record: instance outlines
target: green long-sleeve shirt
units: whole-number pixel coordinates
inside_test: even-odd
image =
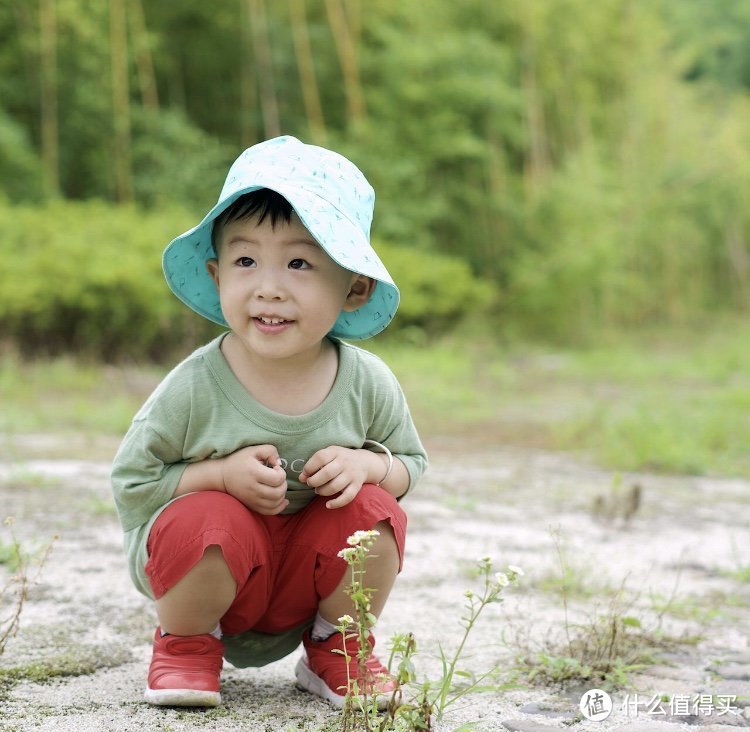
[[[426,454],[410,416],[404,395],[394,375],[378,356],[336,340],[339,356],[338,372],[330,393],[320,405],[306,414],[291,416],[273,412],[254,399],[236,378],[220,350],[223,335],[198,350],[171,371],[138,412],[115,457],[111,477],[115,501],[123,530],[130,574],[138,590],[148,596],[153,596],[144,569],[147,559],[146,542],[153,523],[172,497],[187,464],[224,456],[249,445],[271,444],[276,447],[287,475],[289,505],[284,513],[295,513],[308,504],[316,494],[298,479],[303,465],[317,450],[333,445],[358,448],[369,438],[385,445],[406,465],[412,488],[426,468]]]

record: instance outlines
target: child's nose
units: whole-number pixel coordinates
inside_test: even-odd
[[[259,276],[256,281],[257,283],[256,296],[261,299],[283,299],[285,291],[283,273],[276,270],[276,268],[264,268],[259,272]]]

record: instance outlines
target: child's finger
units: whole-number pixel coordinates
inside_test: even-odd
[[[326,502],[326,509],[335,509],[344,507],[353,501],[360,489],[353,485],[349,485],[336,497]]]
[[[263,515],[276,515],[280,513],[289,505],[288,499],[284,499],[278,503],[262,504],[254,508],[255,511]]]
[[[308,459],[304,466],[300,475],[300,481],[304,477],[304,482],[314,475],[318,478],[318,473],[335,462],[341,449],[331,446],[317,451]],[[326,482],[335,474],[341,470],[334,470],[334,472],[323,478],[318,484]]]
[[[286,486],[286,473],[280,465],[270,468],[271,473],[267,475],[267,484],[275,487]]]
[[[310,471],[306,465],[299,479],[310,487],[316,489],[328,485],[334,481],[341,478],[345,468],[339,461],[334,459],[317,467],[314,471]],[[350,481],[348,479],[339,485],[339,491]],[[302,481],[302,474],[306,478]]]
[[[277,448],[273,445],[266,444],[255,446],[255,456],[258,461],[271,468],[278,467],[280,466],[280,457]]]

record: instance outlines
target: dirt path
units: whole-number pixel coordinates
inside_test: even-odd
[[[620,484],[611,474],[553,454],[469,448],[453,442],[433,443],[431,470],[406,504],[411,520],[407,563],[377,632],[382,645],[395,632],[414,631],[421,649],[415,661],[420,677],[439,677],[438,644],[451,651],[460,640],[464,590],[476,587],[472,571],[477,557],[493,556],[498,571],[508,564],[521,565],[527,574],[501,605],[489,606],[470,641],[462,667],[477,674],[499,666],[506,681],[516,658],[565,639],[566,617],[569,636],[592,628],[595,616],[636,617],[624,631],[635,647],[654,637],[661,641],[661,655],[622,691],[612,693],[613,710],[605,722],[583,720],[578,705],[587,684],[563,694],[557,687],[520,685],[471,696],[452,707],[436,728],[442,732],[461,727],[478,731],[572,729],[680,730],[699,725],[708,730],[750,726],[750,590],[750,484],[737,480],[624,476]],[[155,615],[146,601],[133,590],[126,573],[108,487],[108,444],[98,447],[102,459],[57,459],[66,446],[54,441],[16,442],[0,451],[0,518],[14,516],[17,536],[27,548],[38,547],[55,534],[60,535],[23,611],[21,631],[0,657],[0,730],[243,730],[263,732],[334,729],[338,714],[293,686],[294,656],[262,669],[224,669],[222,708],[206,711],[153,709],[141,701]],[[639,484],[642,500],[629,522],[623,519],[634,484]],[[561,558],[566,570],[566,604],[561,597]],[[0,588],[8,583],[8,568],[0,564]],[[0,619],[8,613],[8,597],[0,607]],[[0,544],[9,540],[7,529],[2,530]]]

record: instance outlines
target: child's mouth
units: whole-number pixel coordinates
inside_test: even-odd
[[[263,316],[257,316],[253,318],[259,330],[264,333],[274,333],[282,331],[293,322],[282,318]]]

